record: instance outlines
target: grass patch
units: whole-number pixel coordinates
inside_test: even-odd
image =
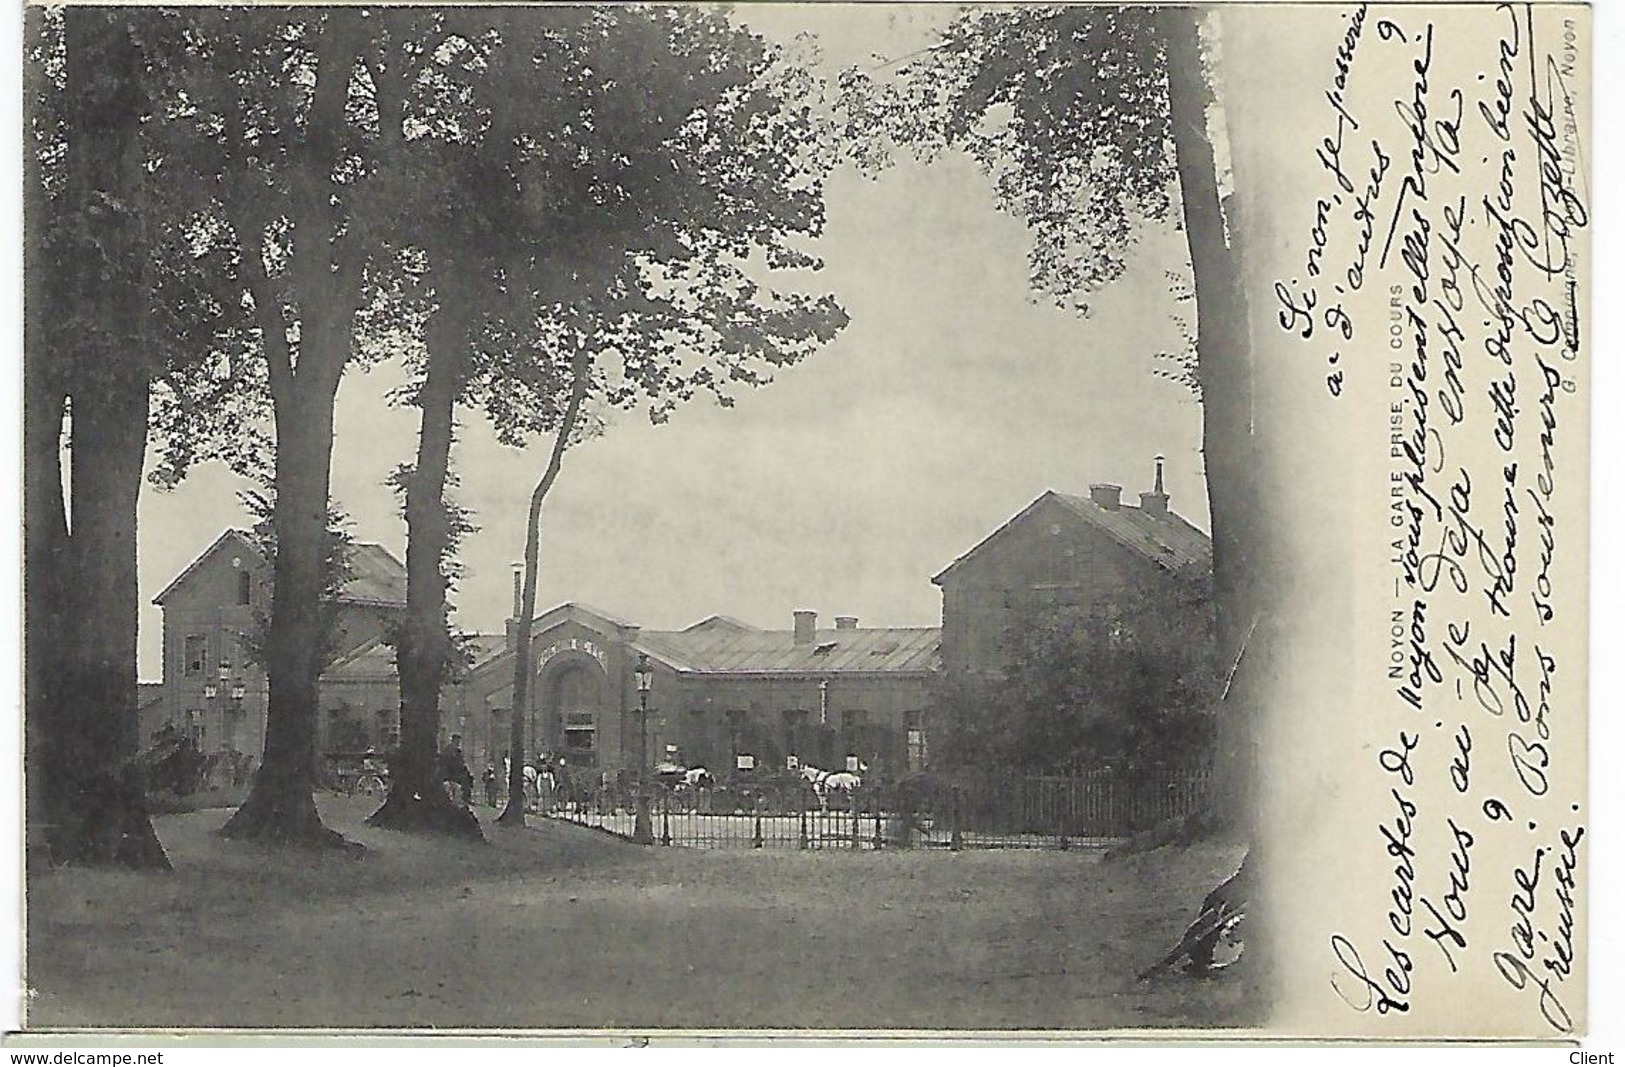
[[[1181,978],[1141,987],[1133,977],[1176,940],[1204,893],[1237,862],[1236,850],[1213,846],[1168,850],[1112,864],[1082,853],[647,849],[581,828],[537,819],[526,829],[495,827],[484,810],[487,844],[366,828],[375,801],[322,795],[317,800],[327,824],[367,847],[361,854],[274,848],[217,837],[224,813],[203,810],[154,820],[176,870],[168,874],[74,870],[43,871],[28,884],[29,1026],[233,1027],[686,1028],[1072,1029],[1241,1026],[1259,1017],[1253,988],[1239,976],[1204,982]]]

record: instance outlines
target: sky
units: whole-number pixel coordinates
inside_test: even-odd
[[[931,164],[901,163],[874,179],[843,170],[829,184],[827,232],[811,248],[827,265],[815,280],[842,301],[852,321],[833,343],[725,410],[699,399],[656,428],[640,412],[615,415],[604,435],[571,449],[543,515],[539,610],[577,600],[649,629],[681,628],[718,612],[769,628],[789,628],[794,609],[858,616],[864,625],[939,625],[940,595],[929,579],[1047,489],[1082,493],[1093,482],[1118,482],[1128,500],[1151,487],[1154,455],[1164,455],[1173,508],[1205,529],[1208,516],[1200,462],[1200,409],[1191,393],[1156,374],[1152,354],[1181,344],[1164,273],[1187,260],[1177,233],[1151,228],[1130,256],[1128,273],[1099,294],[1087,319],[1034,300],[1027,278],[1028,235],[1022,222],[997,211],[989,181],[968,158],[950,157]],[[499,633],[511,607],[511,563],[522,556],[528,493],[546,465],[548,441],[520,450],[499,446],[478,413],[464,412],[453,462],[462,480],[455,497],[473,510],[479,530],[465,541],[454,621],[462,629]],[[415,453],[416,411],[390,408],[383,397],[403,380],[396,366],[348,374],[338,395],[332,495],[351,515],[357,540],[377,541],[404,559],[405,528],[386,476]],[[174,491],[144,490],[140,513],[140,676],[160,678],[161,612],[149,601],[227,526],[247,524],[236,493],[245,486],[220,467],[204,467]],[[905,55],[927,44],[941,8],[856,7],[750,8],[746,20],[769,37],[814,32],[829,68]]]

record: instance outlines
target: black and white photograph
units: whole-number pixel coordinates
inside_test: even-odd
[[[651,1039],[1135,1037],[1576,1040],[1588,1034],[1587,627],[1590,476],[1591,11],[1582,5],[873,3],[35,6],[22,9],[21,666],[18,961],[8,1044],[90,1035],[389,1034]]]

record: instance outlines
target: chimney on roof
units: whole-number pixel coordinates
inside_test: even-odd
[[[798,610],[793,613],[794,623],[794,645],[812,644],[815,638],[816,622],[817,617],[816,612],[809,610]]]
[[[513,566],[513,600],[511,613],[505,624],[506,647],[509,652],[513,652],[517,650],[519,639],[519,630],[518,617],[521,609],[522,589],[522,565],[516,562]]]
[[[1107,483],[1099,483],[1090,485],[1090,500],[1098,506],[1108,510],[1115,510],[1119,508],[1122,489],[1119,485]]]
[[[513,570],[512,585],[512,606],[511,617],[515,619],[519,617],[522,607],[523,564],[516,562],[511,565]]]
[[[848,630],[854,630],[858,628],[858,618],[855,616],[837,616],[835,620],[835,627],[837,631]]]
[[[1140,507],[1146,514],[1156,517],[1165,517],[1168,513],[1169,496],[1164,490],[1164,456],[1158,455],[1155,459],[1156,464],[1154,491],[1140,493]]]

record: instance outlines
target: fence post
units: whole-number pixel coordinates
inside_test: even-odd
[[[805,799],[798,794],[798,849],[805,850],[809,847],[807,813]]]
[[[874,850],[881,850],[884,846],[883,822],[884,818],[883,809],[885,805],[876,799],[874,817],[873,846]]]
[[[951,791],[950,824],[950,850],[955,851],[961,851],[963,844],[961,829],[961,791],[959,786],[955,785]]]
[[[859,813],[859,806],[855,790],[849,790],[847,794],[849,815],[851,820],[851,847],[856,851],[860,846]]]
[[[754,829],[751,847],[759,849],[763,847],[762,815],[763,797],[757,796],[755,803]]]
[[[663,792],[661,800],[661,819],[662,823],[661,842],[662,846],[670,846],[671,840],[669,821],[670,790]]]

